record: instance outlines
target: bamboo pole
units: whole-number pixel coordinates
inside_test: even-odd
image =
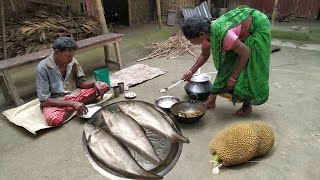
[[[5,24],[4,9],[4,5],[3,0],[0,0],[1,11],[1,15],[2,29],[3,45],[3,51],[4,59],[8,58],[7,57],[6,44],[6,37],[5,28]]]
[[[98,15],[98,17],[100,24],[103,34],[107,34],[108,33],[108,29],[106,23],[105,17],[104,15],[104,11],[102,7],[103,7],[101,1],[102,0],[95,0],[96,8]],[[108,45],[106,45],[107,46],[104,46],[105,60],[107,63],[107,60],[110,60]]]
[[[208,5],[208,9],[210,14],[211,14],[211,0],[209,0],[207,1]]]
[[[162,25],[161,12],[160,0],[156,0],[157,12],[159,27],[159,29],[162,29]]]
[[[274,27],[274,24],[277,13],[278,0],[275,0],[273,11],[272,16],[272,27]]]
[[[129,23],[128,23],[130,27],[132,24],[132,5],[131,0],[128,0],[128,19]]]

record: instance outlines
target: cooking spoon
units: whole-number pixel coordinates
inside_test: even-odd
[[[183,82],[185,80],[181,80],[172,85],[166,88],[161,89],[160,91],[161,93],[165,93],[170,89],[175,86]],[[213,74],[218,72],[213,72],[203,73],[199,73],[199,71],[200,72],[198,68],[198,72],[197,74],[192,75],[195,76],[202,75],[203,74],[207,75],[208,74]]]
[[[170,89],[175,86],[183,82],[185,80],[181,80],[172,85],[166,88],[161,89],[160,91],[161,93],[165,93]]]

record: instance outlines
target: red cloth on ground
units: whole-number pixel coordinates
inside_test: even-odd
[[[57,126],[63,122],[61,121],[65,120],[63,118],[67,112],[71,111],[74,109],[71,107],[44,107],[43,110],[44,115],[46,123],[50,126]],[[94,88],[89,88],[91,89],[81,89],[78,96],[76,98],[66,95],[62,100],[76,101],[79,102],[85,98],[86,98],[94,94],[96,94],[96,92]],[[107,84],[103,82],[99,82],[99,83],[103,88],[107,88],[108,86]]]

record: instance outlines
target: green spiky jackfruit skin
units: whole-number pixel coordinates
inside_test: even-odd
[[[259,146],[259,138],[257,133],[251,125],[247,123],[241,123],[226,128],[222,130],[219,134],[210,141],[209,146],[209,152],[212,154],[218,154],[224,166],[230,166],[240,164],[249,160],[253,158],[255,155]]]
[[[257,151],[254,157],[262,156],[263,155],[267,153],[273,147],[275,139],[274,133],[272,127],[266,123],[261,121],[252,121],[254,122],[250,122],[250,123],[254,128],[257,132],[259,139],[259,146]]]

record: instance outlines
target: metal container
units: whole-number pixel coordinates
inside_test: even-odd
[[[114,97],[119,97],[119,93],[120,95],[119,90],[119,86],[113,86],[112,89],[113,89]]]
[[[119,88],[119,92],[120,94],[124,93],[124,82],[119,82],[118,84]]]
[[[205,74],[201,74],[193,77],[191,79],[184,87],[185,90],[188,95],[197,95],[198,100],[203,100],[207,98],[210,94],[212,89],[212,84],[210,81],[211,77],[209,75]]]
[[[180,101],[180,99],[176,97],[172,96],[162,96],[160,97],[155,100],[155,104],[157,105],[163,109],[167,111],[169,111],[172,105]]]
[[[160,176],[164,176],[166,174],[174,167],[178,160],[182,151],[183,143],[172,142],[166,138],[150,130],[146,129],[145,128],[146,134],[155,150],[159,158],[165,162],[163,165],[156,166],[152,164],[139,155],[137,152],[129,148],[128,149],[130,153],[140,166],[147,171],[151,172]],[[169,123],[173,127],[175,131],[181,134],[181,132],[179,128],[174,122],[168,114],[160,108],[150,103],[134,100],[128,101],[121,101],[108,105],[104,107],[98,111],[89,119],[87,123],[97,126],[101,127],[105,126],[105,123],[101,113],[102,110],[115,111],[119,108],[119,105],[134,101],[139,102],[145,103],[147,105],[160,111],[164,116]],[[84,150],[86,156],[90,163],[96,170],[109,179],[117,179],[121,180],[125,179],[129,179],[113,171],[97,159],[89,150],[87,145],[87,141],[85,136],[85,132],[83,131],[82,139],[82,143]]]
[[[189,123],[194,122],[202,118],[206,112],[207,108],[206,107],[202,102],[196,101],[181,101],[171,106],[170,110],[173,115],[174,115],[176,119],[182,122],[186,122]]]

